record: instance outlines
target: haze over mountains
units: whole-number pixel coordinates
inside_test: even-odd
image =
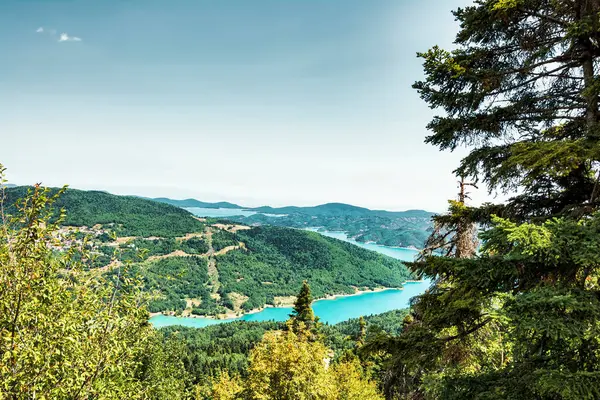
[[[374,210],[342,203],[330,203],[309,207],[286,206],[277,208],[268,206],[256,207],[247,207],[227,202],[212,203],[199,201],[195,199],[177,200],[166,198],[155,198],[154,201],[182,207],[199,216],[211,216],[210,209],[224,209],[254,211],[249,215],[238,215],[234,212],[230,215],[220,217],[254,226],[263,225],[271,225],[298,228],[318,228],[330,231],[343,231],[350,237],[360,242],[373,242],[381,245],[402,247],[421,248],[429,234],[431,227],[431,218],[435,213],[422,210],[392,211]]]
[[[194,208],[192,207],[205,208],[242,209],[260,213],[277,214],[289,214],[298,213],[310,215],[369,215],[403,217],[432,217],[435,213],[422,210],[391,211],[381,210],[373,210],[366,208],[343,203],[327,203],[315,206],[306,206],[302,207],[296,206],[272,207],[271,206],[249,207],[228,202],[205,202],[190,198],[190,199],[179,200],[161,197],[159,198],[149,198],[152,200],[185,208]]]

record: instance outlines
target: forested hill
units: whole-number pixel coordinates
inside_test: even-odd
[[[406,280],[412,279],[412,275],[400,261],[339,240],[326,237],[314,232],[271,226],[249,228],[244,226],[214,224],[207,225],[205,233],[195,233],[193,239],[179,238],[175,239],[133,240],[121,244],[126,256],[122,261],[135,260],[130,254],[131,245],[141,251],[146,251],[148,256],[139,260],[129,272],[143,276],[147,291],[157,291],[163,295],[149,304],[149,311],[178,314],[217,315],[229,317],[268,305],[289,305],[304,280],[309,281],[317,298],[335,294],[353,294],[358,289],[385,287],[401,287]]]
[[[276,304],[278,296],[295,295],[303,280],[310,281],[314,296],[321,297],[329,294],[354,293],[356,288],[399,287],[412,276],[407,268],[399,261],[339,240],[326,237],[314,232],[271,226],[264,226],[239,231],[232,237],[233,241],[243,243],[246,250],[230,252],[217,258],[222,293],[240,293],[249,297],[242,307],[249,309],[267,304]],[[229,233],[221,231],[221,235]]]
[[[114,225],[113,230],[123,236],[153,236],[170,237],[177,236],[203,229],[203,224],[187,211],[178,207],[131,196],[119,196],[100,191],[85,191],[73,189],[67,189],[65,193],[59,198],[55,205],[56,209],[65,208],[67,212],[64,225],[75,226]],[[5,192],[6,198],[5,203],[10,207],[17,199],[22,198],[31,187],[25,186],[6,188]],[[54,188],[50,190],[54,193],[59,190]]]
[[[399,261],[339,240],[328,238],[314,232],[273,226],[250,227],[242,225],[221,224],[198,219],[184,209],[171,205],[131,196],[119,196],[99,191],[86,191],[67,189],[53,207],[66,209],[65,228],[61,228],[61,236],[70,233],[69,226],[87,227],[79,230],[91,236],[90,248],[94,254],[90,267],[111,273],[112,267],[126,263],[132,263],[131,272],[142,277],[146,290],[159,292],[160,296],[149,304],[149,311],[204,315],[220,315],[243,312],[270,304],[275,305],[290,301],[289,297],[295,295],[304,280],[310,281],[316,298],[336,294],[352,294],[359,288],[399,287],[412,276],[405,266]],[[18,187],[5,189],[7,210],[10,214],[14,201],[24,196],[30,187]]]

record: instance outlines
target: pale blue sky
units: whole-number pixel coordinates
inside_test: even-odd
[[[451,173],[461,154],[443,154],[422,142],[432,113],[409,86],[423,75],[420,62],[414,54],[435,45],[450,46],[457,28],[450,11],[469,0],[67,0],[1,0],[0,7],[0,160],[8,169],[9,180],[23,185],[39,181],[52,186],[68,183],[73,187],[105,189],[115,193],[237,201],[249,205],[305,205],[338,201],[374,208],[442,210],[456,191],[456,183]]]

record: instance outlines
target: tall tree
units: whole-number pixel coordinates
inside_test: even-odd
[[[471,6],[457,10],[454,14],[460,23],[455,50],[449,51],[436,47],[420,55],[424,60],[426,79],[413,85],[430,106],[444,111],[428,125],[433,134],[426,141],[444,150],[466,145],[470,150],[455,172],[459,176],[484,182],[490,190],[517,190],[518,194],[503,205],[452,208],[447,220],[455,228],[460,220],[480,223],[488,229],[481,235],[483,245],[479,254],[468,257],[453,251],[440,257],[430,253],[410,267],[418,274],[435,278],[436,285],[413,302],[413,313],[400,336],[366,345],[390,353],[388,395],[406,398],[465,399],[534,399],[539,400],[600,399],[600,267],[600,230],[598,170],[600,158],[598,115],[600,36],[600,0],[478,0]]]
[[[308,282],[305,280],[295,301],[292,313],[290,316],[292,328],[296,334],[302,331],[311,331],[315,326],[315,317],[311,305],[313,300]]]
[[[367,331],[367,325],[365,320],[363,316],[360,316],[358,321],[359,325],[359,330],[356,342],[358,347],[360,347],[364,345],[366,337]]]
[[[474,183],[466,182],[463,177],[458,183],[459,187],[458,200],[449,200],[449,209],[447,214],[436,215],[432,217],[433,221],[433,230],[426,242],[423,250],[421,251],[420,258],[430,256],[437,253],[458,258],[467,258],[472,257],[475,253],[478,245],[477,232],[477,226],[473,219],[473,209],[466,206],[466,200],[469,199],[467,188],[470,186],[477,187]]]
[[[473,5],[453,12],[462,27],[456,39],[457,50],[449,51],[436,47],[420,55],[424,60],[426,79],[413,85],[431,107],[444,109],[445,114],[434,118],[428,126],[433,133],[426,141],[443,149],[453,150],[463,144],[473,149],[456,170],[458,175],[483,180],[491,189],[522,190],[523,194],[515,197],[508,203],[505,212],[519,217],[556,215],[568,211],[581,212],[598,204],[597,164],[600,159],[598,116],[598,94],[597,65],[600,52],[598,15],[600,2],[596,0],[479,0]]]

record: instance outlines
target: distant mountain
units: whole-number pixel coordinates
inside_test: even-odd
[[[375,216],[397,218],[430,218],[434,213],[422,210],[393,211],[377,210],[372,210],[365,208],[342,203],[329,203],[310,207],[300,207],[292,206],[276,208],[265,206],[253,208],[249,208],[249,210],[264,213],[280,215],[285,214],[304,214],[314,216]]]
[[[147,199],[162,203],[168,204],[180,207],[187,208],[195,207],[200,208],[217,208],[236,209],[240,209],[245,208],[239,205],[227,202],[219,202],[213,203],[200,201],[195,199],[187,199],[181,200],[171,199],[162,197],[160,198],[145,198]]]
[[[311,207],[301,207],[291,206],[276,208],[266,206],[251,208],[250,210],[263,213],[276,214],[304,214],[313,216],[336,215],[365,215],[371,213],[372,211],[368,209],[347,204],[339,203],[329,203]]]
[[[311,216],[375,216],[395,218],[430,218],[434,213],[422,210],[393,211],[379,210],[373,210],[366,208],[343,203],[328,203],[315,206],[295,206],[273,207],[269,206],[251,207],[246,207],[234,203],[226,202],[206,202],[191,198],[182,200],[161,197],[159,198],[145,198],[147,199],[180,207],[187,208],[195,207],[206,208],[243,209],[265,214],[283,215],[294,214],[303,214]]]
[[[431,217],[436,214],[423,210],[392,211],[380,210],[374,210],[343,203],[330,203],[307,207],[295,206],[275,207],[265,206],[250,208],[226,202],[210,203],[199,201],[194,199],[180,200],[174,200],[166,198],[152,199],[152,200],[188,208],[192,207],[241,209],[254,211],[258,214],[246,216],[241,215],[227,216],[222,218],[254,226],[269,225],[298,228],[319,228],[330,231],[342,231],[347,233],[349,237],[361,242],[374,242],[381,245],[407,247],[422,248],[432,229]]]
[[[17,185],[9,183],[4,183],[6,184],[1,185],[6,188],[10,188],[17,187]]]

